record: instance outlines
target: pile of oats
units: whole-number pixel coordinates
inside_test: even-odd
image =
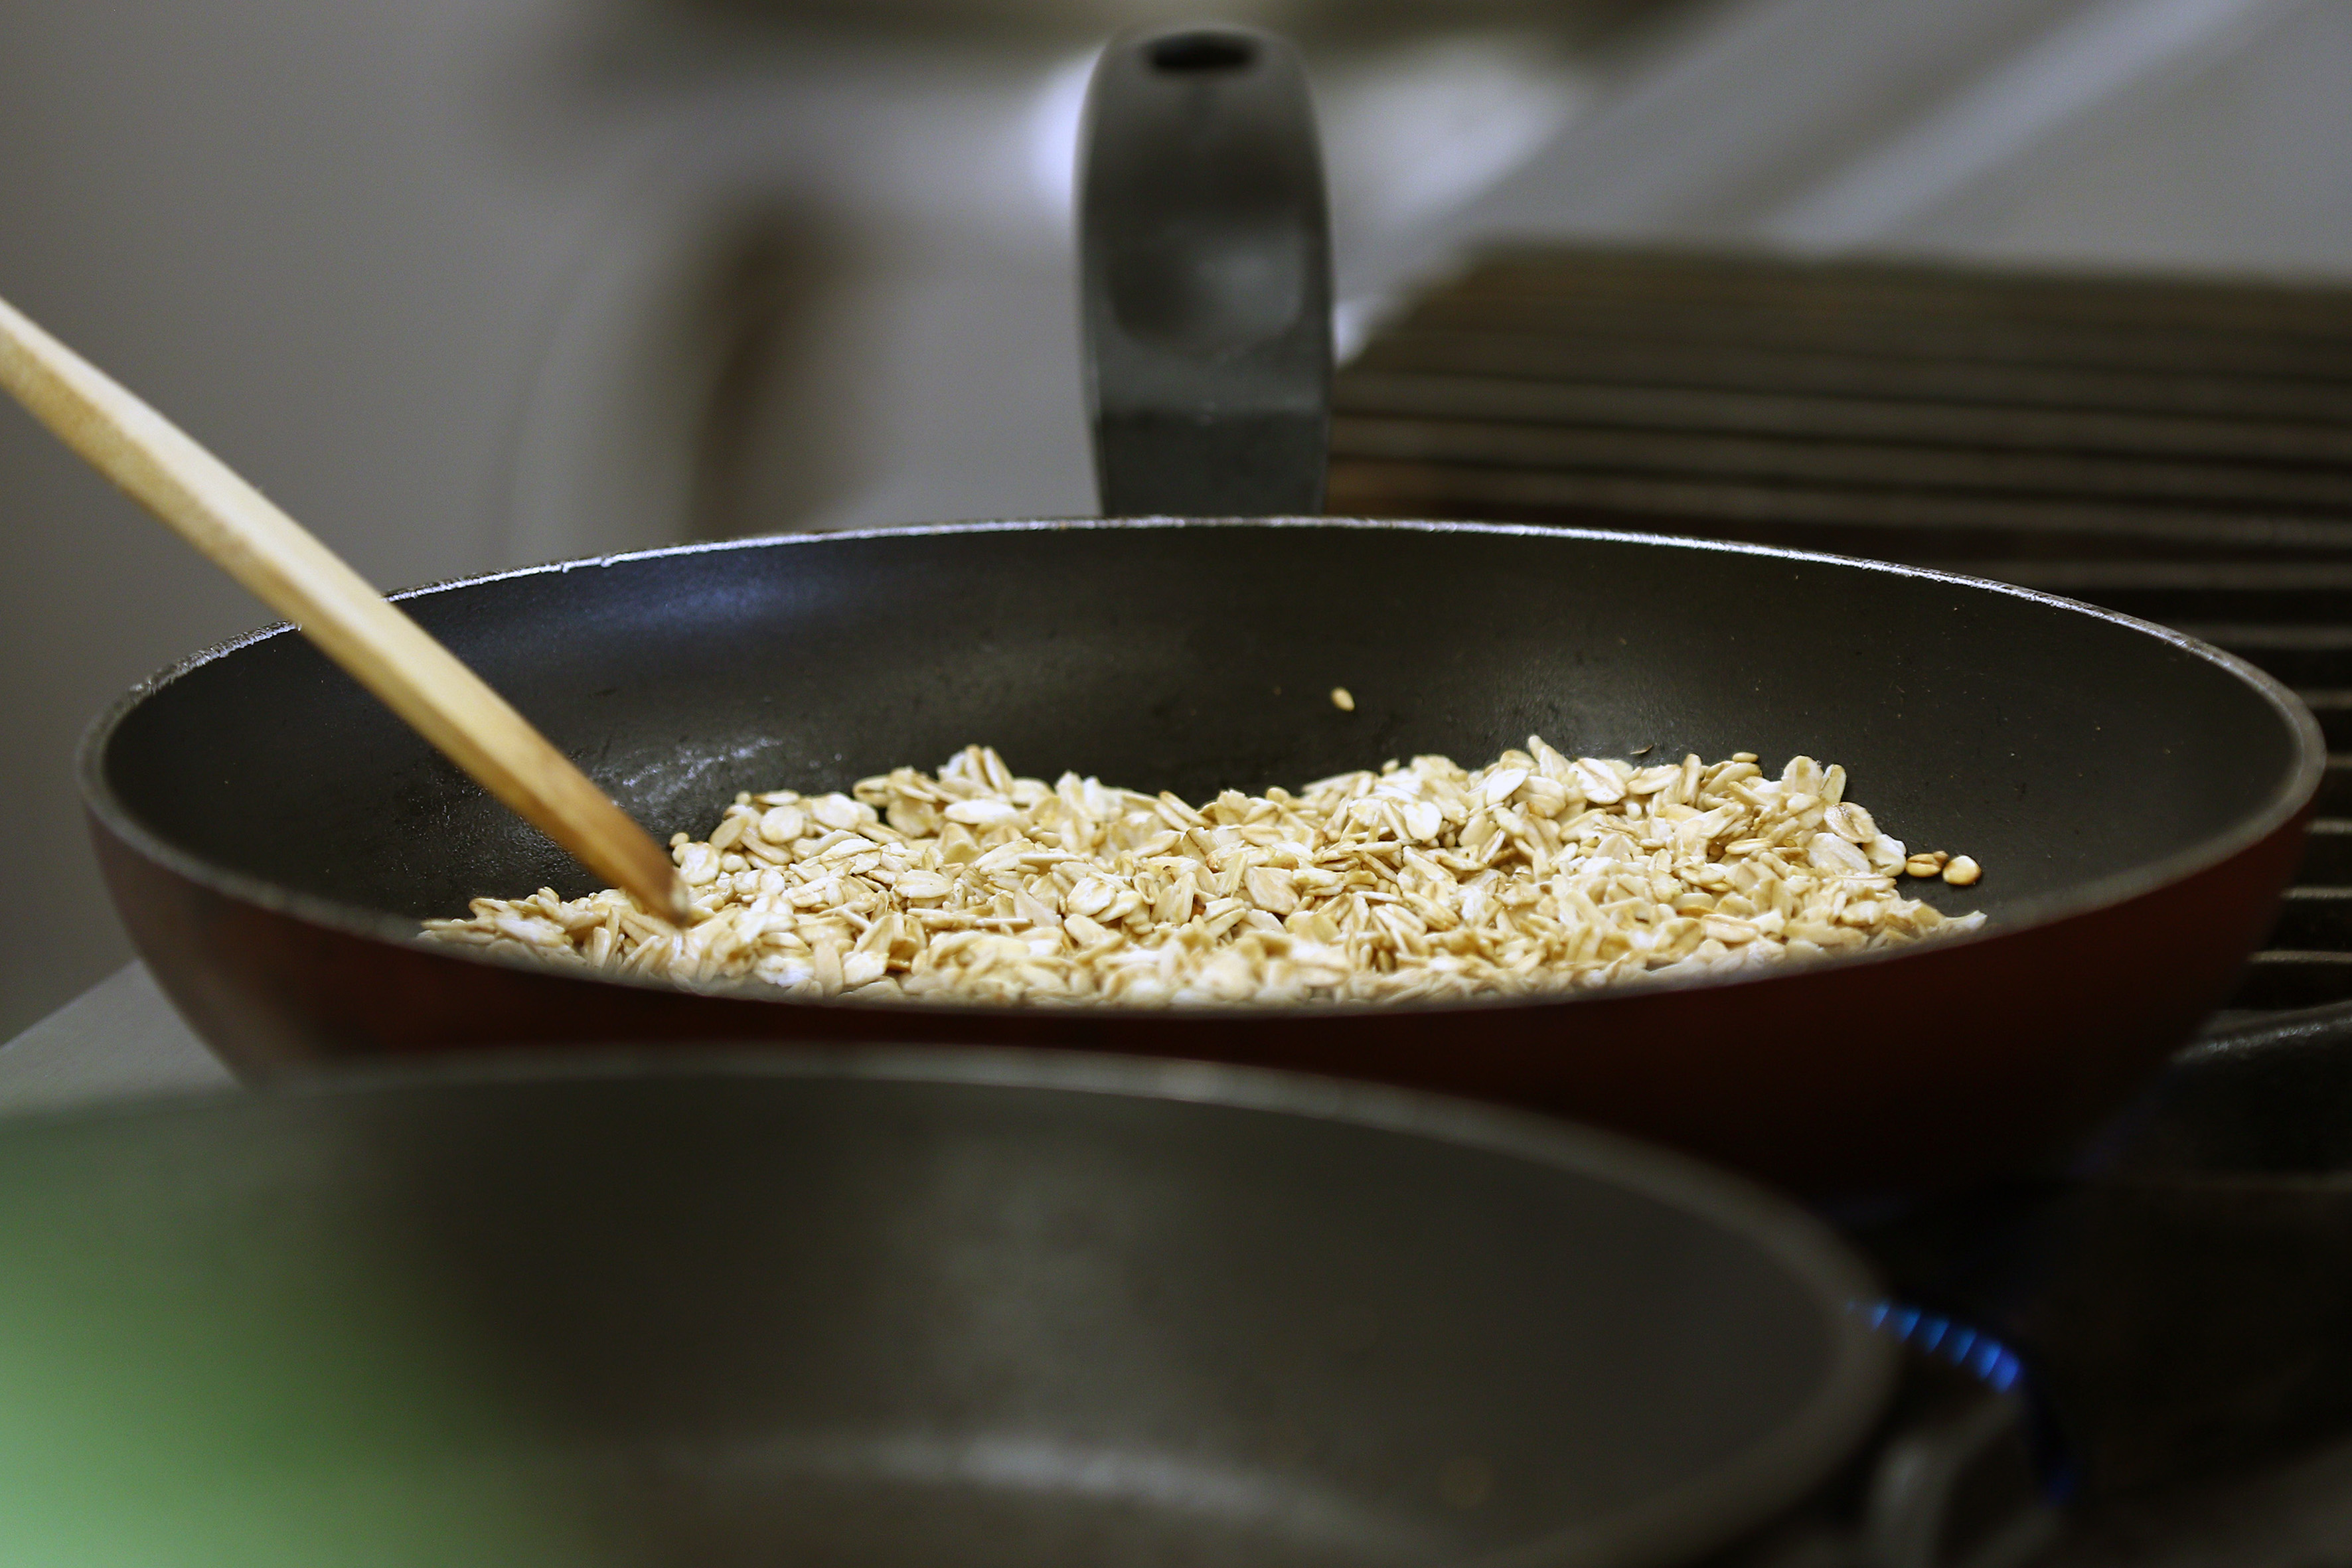
[[[1896,890],[1903,874],[1968,885],[1979,875],[1972,859],[1909,851],[1844,795],[1845,771],[1799,755],[1769,780],[1751,754],[1656,767],[1562,755],[1536,738],[1473,773],[1436,755],[1253,797],[1229,790],[1201,807],[1066,774],[1054,784],[1013,776],[994,750],[970,746],[932,777],[908,767],[858,783],[852,795],[741,794],[706,842],[674,837],[672,851],[694,898],[683,930],[646,913],[622,892],[473,900],[470,919],[425,921],[428,937],[694,985],[756,979],[802,997],[1131,1004],[1439,1000],[1590,988],[1648,974],[1695,975],[1948,935],[1979,926],[1980,912],[1952,920]]]

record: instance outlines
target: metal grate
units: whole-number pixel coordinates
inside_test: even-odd
[[[2326,731],[2333,755],[2309,848],[2278,928],[2242,981],[2233,1009],[2277,1009],[2352,1000],[2352,290],[1968,271],[1895,265],[1628,251],[1524,250],[1493,255],[1384,328],[1337,380],[1329,510],[1349,515],[1494,518],[1696,532],[1936,565],[2044,588],[2181,627],[2248,658],[2302,691]]]

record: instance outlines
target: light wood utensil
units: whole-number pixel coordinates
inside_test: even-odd
[[[471,670],[296,521],[170,422],[0,299],[0,384],[69,447],[180,534],[195,549],[299,627],[333,660],[478,782],[590,868],[655,912],[683,920],[687,895],[667,852]]]

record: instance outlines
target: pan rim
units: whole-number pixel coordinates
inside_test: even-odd
[[[978,520],[691,542],[439,579],[388,595],[395,602],[460,588],[678,556],[852,542],[992,533],[1251,528],[1479,534],[1580,541],[1774,559],[1947,584],[2083,615],[2167,645],[2231,674],[2266,702],[2294,738],[2294,766],[2267,801],[2227,829],[2148,864],[2017,902],[2001,920],[1972,933],[1835,958],[1837,969],[1926,958],[1947,945],[1973,945],[2022,935],[2121,905],[2222,864],[2291,825],[2315,799],[2326,768],[2326,748],[2317,720],[2284,683],[2238,656],[2171,627],[2042,590],[1942,570],[1825,552],[1683,535],[1471,521],[1318,517],[1151,517]],[[87,813],[128,847],[186,880],[237,901],[341,933],[413,950],[419,933],[414,921],[270,883],[183,850],[145,827],[114,793],[105,776],[104,757],[114,731],[146,700],[194,671],[255,644],[299,631],[279,620],[194,651],[134,685],[89,721],[79,749],[79,783]],[[794,999],[749,981],[689,986],[624,974],[583,975],[457,944],[436,944],[433,956],[480,965],[664,993],[689,992],[800,1008],[845,1008],[919,1017],[1002,1016],[1006,1005],[910,1000]],[[1568,1005],[1656,989],[1707,989],[1791,980],[1816,971],[1814,964],[1782,964],[1724,974],[1642,979],[1597,990],[1433,1002],[1315,1004],[1316,1015],[1491,1013]],[[1149,1011],[1209,1018],[1290,1008],[1290,1004],[1226,1003]]]
[[[19,1138],[267,1100],[314,1100],[446,1086],[459,1089],[636,1079],[747,1078],[1023,1089],[1182,1103],[1307,1119],[1437,1142],[1543,1167],[1633,1194],[1745,1241],[1815,1303],[1828,1337],[1824,1370],[1809,1398],[1768,1435],[1703,1474],[1601,1519],[1461,1562],[1456,1568],[1549,1568],[1665,1563],[1734,1540],[1816,1484],[1853,1451],[1890,1398],[1900,1357],[1895,1342],[1869,1327],[1865,1310],[1884,1299],[1884,1287],[1864,1258],[1820,1215],[1751,1177],[1661,1145],[1592,1125],[1441,1093],[1289,1069],[1074,1050],[938,1044],[713,1043],[678,1049],[587,1043],[555,1056],[477,1050],[423,1062],[375,1063],[273,1082],[258,1089],[210,1090],[32,1113],[19,1122]]]

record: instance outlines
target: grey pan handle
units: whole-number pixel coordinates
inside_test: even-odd
[[[1129,32],[1108,46],[1093,74],[1081,138],[1079,223],[1083,325],[1099,500],[1105,515],[1279,515],[1319,513],[1323,502],[1332,362],[1328,220],[1319,146],[1303,70],[1287,43],[1259,29],[1199,26]]]

